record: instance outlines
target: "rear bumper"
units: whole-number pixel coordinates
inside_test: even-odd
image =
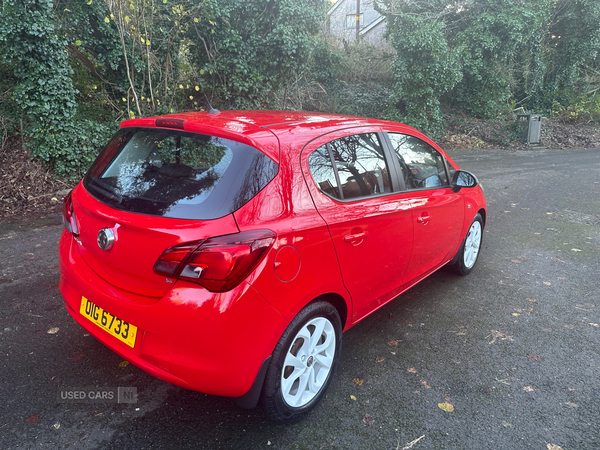
[[[237,397],[245,395],[253,385],[263,361],[268,358],[288,323],[250,284],[243,283],[231,291],[223,294],[214,294],[195,284],[180,281],[163,297],[155,302],[115,287],[97,275],[79,255],[76,242],[69,233],[64,232],[60,242],[60,262],[61,274],[60,287],[67,309],[77,322],[108,347],[139,368],[169,383],[214,395]],[[112,314],[138,327],[138,333],[133,349],[115,338],[80,314],[81,300],[83,296]]]

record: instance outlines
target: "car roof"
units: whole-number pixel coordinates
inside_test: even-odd
[[[183,130],[193,132],[208,133],[228,138],[241,138],[251,145],[259,147],[278,163],[280,150],[265,144],[276,135],[281,142],[291,138],[302,145],[317,137],[335,130],[365,126],[390,126],[401,127],[408,131],[421,134],[416,130],[410,127],[396,122],[346,115],[315,112],[259,110],[226,110],[215,113],[201,112],[180,113],[136,119],[125,120],[121,124],[121,128],[132,127],[156,127],[157,119],[175,119],[180,121]]]
[[[154,121],[159,118],[181,119],[191,123],[203,123],[217,125],[227,129],[231,127],[233,131],[239,131],[239,124],[243,124],[250,128],[258,127],[262,128],[282,126],[291,126],[299,124],[306,124],[319,125],[324,128],[349,124],[368,125],[392,122],[354,116],[337,114],[314,112],[292,111],[250,110],[227,110],[211,114],[205,111],[180,113],[137,119],[133,119],[124,121],[125,126],[146,126],[140,122]]]

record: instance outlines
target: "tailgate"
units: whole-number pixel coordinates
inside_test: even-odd
[[[153,272],[153,267],[158,258],[164,250],[179,243],[206,239],[210,237],[234,233],[239,231],[231,214],[212,220],[195,220],[166,218],[127,212],[111,208],[99,201],[87,192],[81,184],[73,192],[73,206],[79,229],[79,253],[92,270],[109,283],[121,289],[148,297],[154,297],[156,301],[164,296],[173,286],[173,281]],[[105,228],[111,229],[115,237],[114,244],[110,250],[102,250],[98,243],[98,233]]]

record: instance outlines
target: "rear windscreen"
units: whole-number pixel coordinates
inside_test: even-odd
[[[190,219],[215,219],[234,212],[250,200],[272,180],[278,169],[278,165],[260,151],[243,143],[212,136],[162,129],[125,128],[118,132],[93,164],[84,180],[84,186],[92,195],[110,206],[127,211],[157,216]]]

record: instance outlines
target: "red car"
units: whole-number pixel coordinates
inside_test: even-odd
[[[342,333],[441,267],[449,264],[459,275],[470,272],[478,258],[486,216],[486,201],[474,175],[462,170],[432,141],[413,128],[394,122],[338,115],[281,111],[214,111],[126,120],[78,186],[66,197],[63,212],[65,229],[60,242],[61,290],[69,313],[96,338],[136,366],[165,381],[205,393],[236,398],[243,406],[254,407],[260,402],[270,419],[284,422],[301,418],[319,402],[331,381],[340,356]]]

